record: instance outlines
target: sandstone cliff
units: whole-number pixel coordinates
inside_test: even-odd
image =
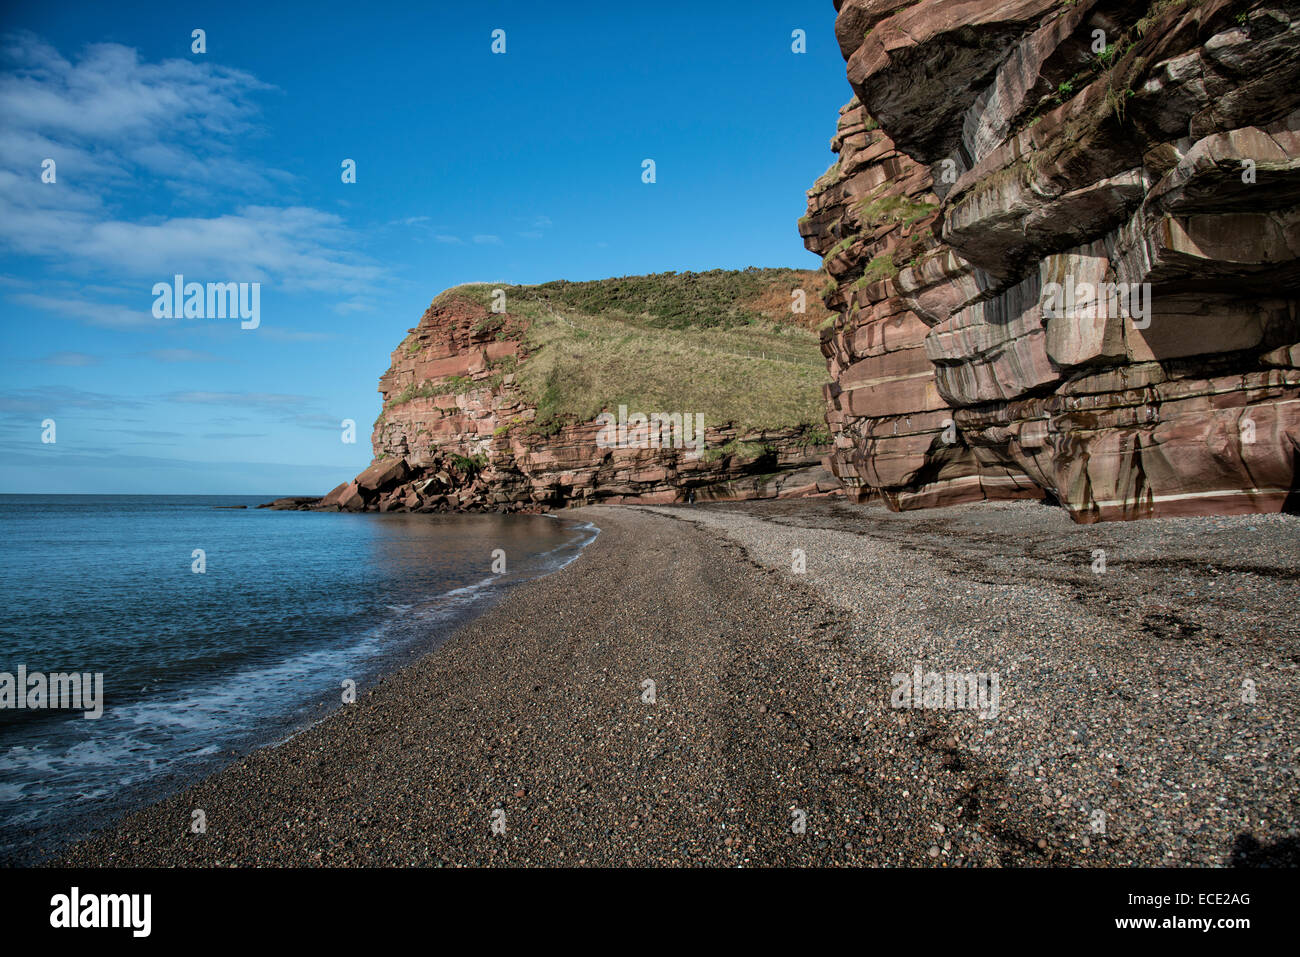
[[[556,283],[533,287],[460,286],[438,297],[395,351],[378,387],[385,402],[373,430],[374,463],[356,479],[331,491],[317,507],[357,510],[536,509],[578,504],[761,498],[838,493],[838,484],[820,463],[829,451],[818,390],[824,372],[815,334],[809,330],[828,316],[812,294],[816,276],[789,270],[750,270],[740,273],[668,274],[592,283]],[[704,423],[703,446],[632,428],[611,447],[600,412],[618,416],[620,404],[628,415],[661,413]],[[812,306],[792,312],[792,292],[807,283]]]
[[[812,189],[800,232],[830,275],[825,302],[838,314],[823,333],[833,470],[850,493],[903,509],[991,498],[1038,497],[1058,500],[1078,522],[1178,514],[1274,511],[1295,505],[1300,442],[1300,7],[1296,2],[1040,0],[841,0],[835,29],[855,97],[842,109],[832,147],[839,159]]]

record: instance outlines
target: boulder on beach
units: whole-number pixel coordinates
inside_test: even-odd
[[[385,459],[374,463],[358,475],[354,481],[354,485],[367,492],[379,492],[399,483],[406,479],[410,473],[405,458],[395,459]]]

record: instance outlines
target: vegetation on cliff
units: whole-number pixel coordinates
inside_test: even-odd
[[[673,410],[705,413],[710,426],[731,422],[742,431],[803,427],[825,439],[825,409],[821,394],[825,365],[814,328],[829,315],[818,299],[817,273],[784,268],[654,274],[584,282],[557,281],[533,286],[474,284],[452,288],[438,298],[442,301],[459,297],[491,309],[495,290],[504,290],[506,313],[500,317],[503,334],[523,337],[529,357],[518,365],[517,381],[525,396],[538,410],[531,430],[543,433],[558,430],[565,421],[588,421],[623,404],[635,411]],[[793,311],[797,299],[805,311]]]

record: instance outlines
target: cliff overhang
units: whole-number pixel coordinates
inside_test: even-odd
[[[850,495],[901,509],[1019,496],[1057,501],[1079,522],[1185,514],[1277,511],[1295,506],[1300,436],[1300,8],[1293,2],[1042,0],[842,0],[835,27],[855,97],[842,109],[832,147],[839,159],[808,194],[808,212],[799,227],[807,248],[825,257],[827,305],[837,313],[823,334],[833,470]]]

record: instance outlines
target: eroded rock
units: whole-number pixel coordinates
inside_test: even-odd
[[[839,314],[822,336],[832,382],[825,389],[834,448],[829,465],[845,488],[860,499],[879,497],[896,509],[992,498],[1054,497],[1079,521],[1274,510],[1294,506],[1300,445],[1300,6],[1294,2],[1047,2],[1043,0],[843,0],[835,28],[855,96],[842,110],[832,146],[840,162],[812,188],[800,232],[831,278],[824,301]]]
[[[731,426],[707,427],[703,455],[684,448],[601,448],[598,423],[572,421],[544,429],[535,428],[537,412],[517,383],[517,370],[528,358],[525,321],[508,313],[498,316],[470,298],[451,295],[437,299],[392,355],[392,363],[379,382],[385,408],[375,424],[371,442],[376,460],[352,482],[334,489],[319,502],[319,508],[392,511],[493,510],[501,511],[536,510],[591,503],[659,503],[839,494],[839,485],[821,461],[829,450],[802,428],[740,434]]]

